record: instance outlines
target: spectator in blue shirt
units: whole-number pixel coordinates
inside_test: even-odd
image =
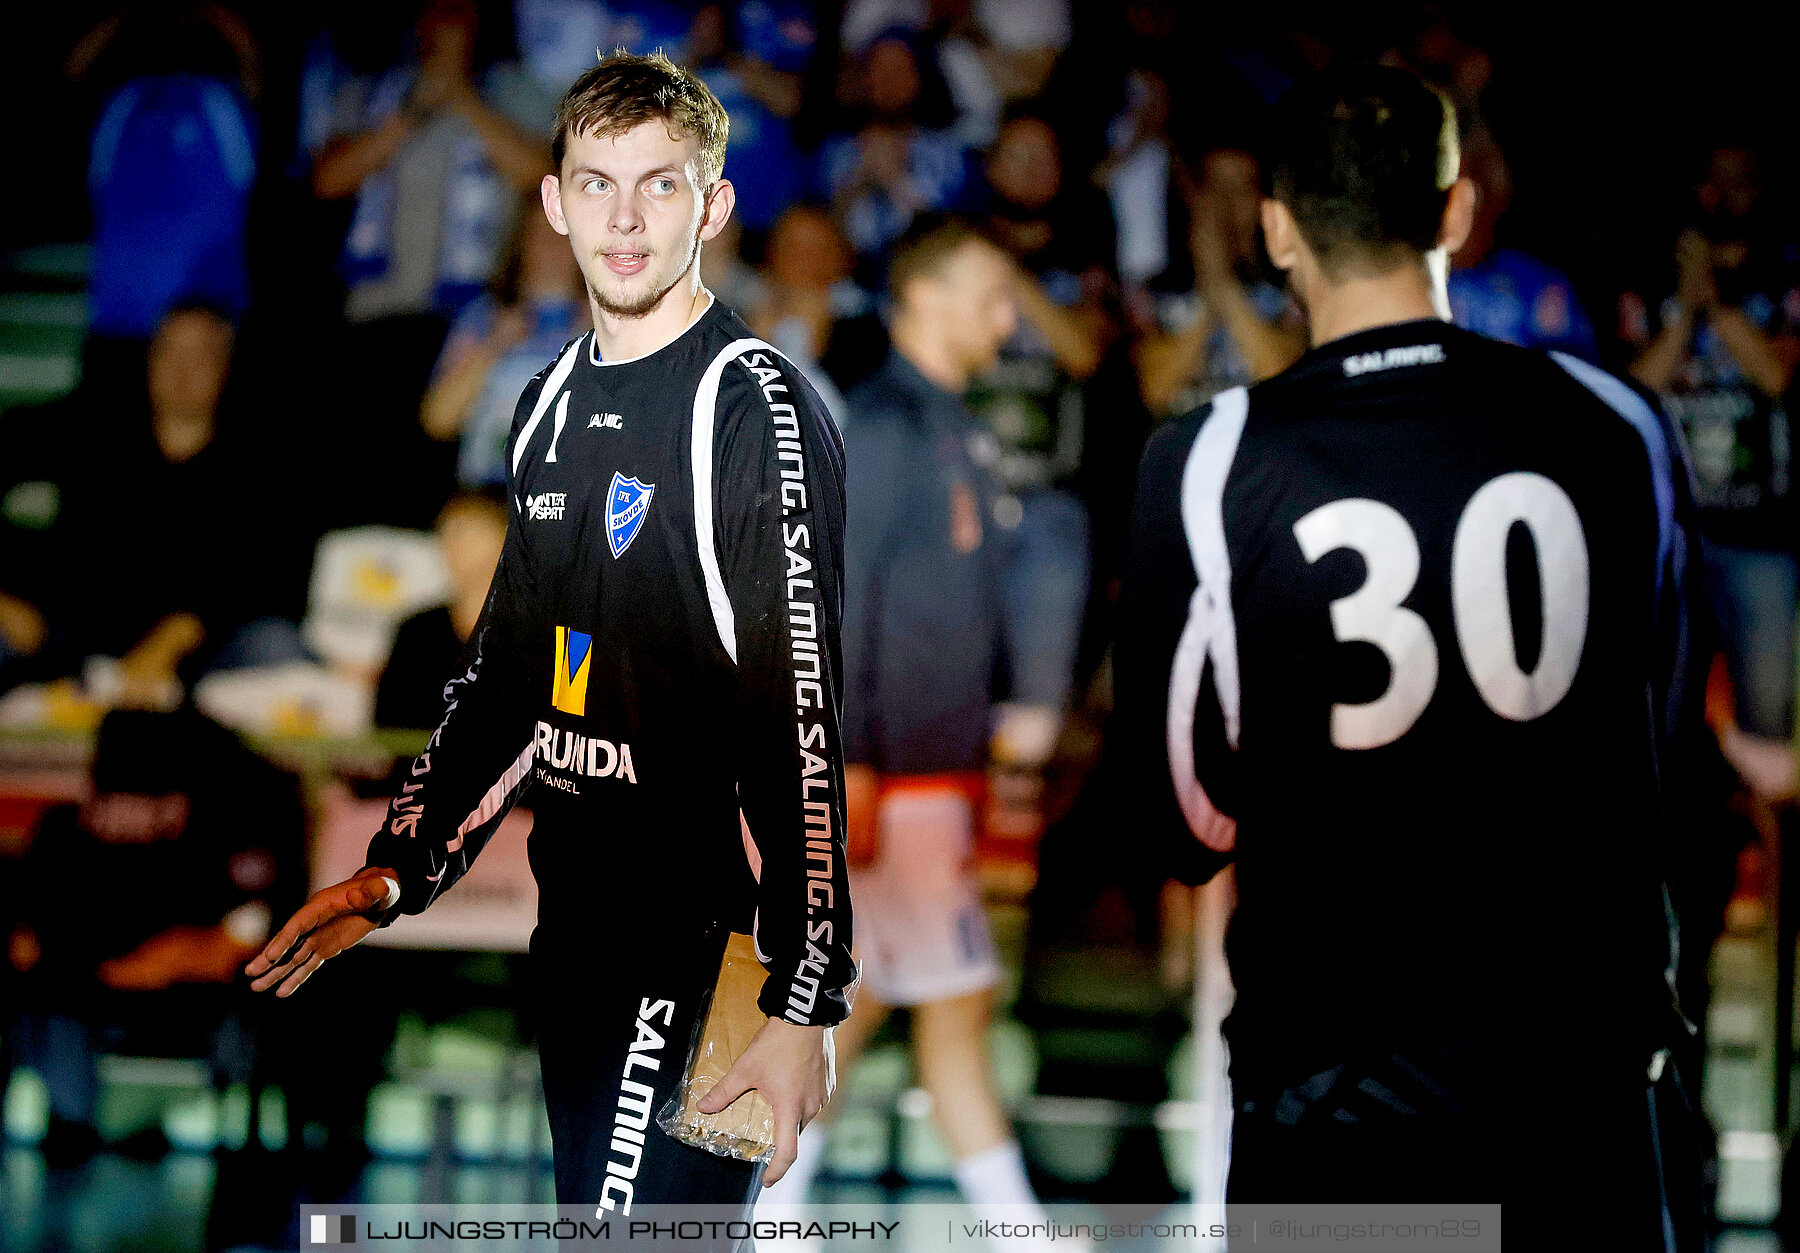
[[[1796,525],[1790,402],[1800,350],[1800,252],[1787,221],[1768,195],[1761,156],[1740,143],[1722,143],[1706,155],[1681,234],[1674,243],[1673,274],[1620,296],[1619,331],[1624,346],[1635,353],[1631,374],[1658,393],[1671,419],[1681,428],[1690,454],[1705,551],[1706,572],[1734,696],[1734,718],[1720,740],[1726,755],[1757,794],[1771,801],[1795,795],[1796,612],[1800,602],[1800,526]]]
[[[254,124],[247,105],[232,87],[215,79],[190,75],[146,76],[130,81],[111,98],[95,131],[88,176],[95,222],[90,326],[95,334],[146,339],[181,297],[203,297],[238,317],[248,305],[249,289],[245,236],[250,192],[255,176]]]
[[[340,370],[362,384],[348,404],[338,397],[313,436],[322,447],[357,446],[364,456],[341,472],[332,525],[426,525],[440,506],[452,473],[450,448],[427,441],[414,416],[452,319],[483,291],[500,262],[520,192],[535,189],[550,167],[546,139],[556,100],[525,72],[503,62],[479,69],[476,58],[478,23],[474,0],[424,0],[419,9],[413,54],[381,75],[348,78],[336,95],[333,136],[314,154],[312,188],[321,200],[354,199],[355,207],[342,252],[346,328],[337,350]],[[410,467],[404,476],[390,472],[396,464]]]
[[[727,166],[752,173],[734,183],[740,190],[734,215],[749,232],[766,231],[786,207],[796,201],[806,188],[808,169],[793,134],[792,121],[800,110],[802,77],[817,41],[812,5],[794,0],[751,0],[733,5],[714,3],[700,6],[689,29],[685,62],[693,67],[729,113],[731,124]]]
[[[1305,343],[1301,314],[1278,274],[1269,268],[1260,234],[1261,168],[1249,149],[1223,143],[1204,152],[1190,169],[1185,160],[1174,167],[1175,182],[1186,199],[1190,224],[1192,291],[1165,291],[1154,296],[1155,323],[1138,340],[1136,355],[1141,396],[1152,415],[1173,416],[1185,413],[1231,387],[1246,386],[1281,372],[1299,358]],[[1179,271],[1172,265],[1162,282]]]
[[[852,87],[868,118],[860,130],[837,134],[826,141],[820,153],[820,182],[854,248],[864,262],[878,262],[920,211],[968,208],[979,186],[971,155],[953,131],[924,125],[931,111],[920,106],[927,85],[917,50],[905,32],[894,31],[876,40],[857,62]]]
[[[573,79],[596,63],[598,56],[619,48],[644,56],[659,48],[678,63],[688,58],[687,37],[695,6],[670,0],[515,0],[514,9],[518,45],[521,55],[542,85],[559,96]]]
[[[474,62],[477,13],[471,0],[425,0],[417,23],[415,56],[374,80],[347,81],[336,100],[335,133],[314,156],[312,190],[323,200],[354,197],[357,202],[344,248],[343,266],[350,286],[345,315],[353,322],[420,314],[452,315],[482,290],[500,258],[513,201],[508,188],[534,188],[549,166],[536,128],[549,122],[541,95],[498,66],[478,74]]]
[[[245,232],[251,191],[257,172],[257,122],[254,106],[261,80],[259,51],[243,20],[222,6],[184,2],[129,7],[95,25],[71,50],[64,70],[73,80],[100,94],[87,171],[94,227],[89,336],[125,354],[87,358],[89,373],[135,380],[143,367],[143,350],[164,316],[180,301],[203,300],[237,319],[251,299]]]
[[[1456,325],[1524,347],[1562,351],[1592,362],[1597,353],[1594,328],[1566,275],[1521,250],[1495,247],[1497,229],[1511,202],[1512,178],[1504,154],[1486,131],[1476,131],[1463,140],[1462,173],[1476,184],[1478,196],[1474,222],[1466,243],[1452,258],[1449,295]]]

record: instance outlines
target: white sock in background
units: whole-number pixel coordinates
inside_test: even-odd
[[[957,1161],[953,1168],[955,1179],[965,1198],[974,1206],[1029,1206],[1035,1213],[1030,1221],[1041,1221],[1042,1209],[1029,1182],[1020,1146],[1016,1140],[1007,1140],[993,1147]]]
[[[829,1140],[829,1129],[815,1126],[803,1131],[798,1139],[796,1160],[778,1183],[763,1187],[761,1197],[772,1204],[786,1205],[804,1202],[822,1162]]]
[[[1049,1224],[1050,1218],[1030,1185],[1020,1146],[1016,1140],[1009,1140],[956,1162],[952,1170],[960,1190],[977,1217],[987,1221],[1030,1224]],[[1004,1253],[1049,1253],[1053,1244],[1048,1234],[1040,1236],[1019,1236],[990,1242]],[[1067,1240],[1055,1243],[1056,1253],[1082,1253],[1090,1247],[1083,1241]]]

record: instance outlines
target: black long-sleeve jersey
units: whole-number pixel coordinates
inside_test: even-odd
[[[1140,472],[1116,658],[1118,733],[1139,808],[1197,881],[1235,857],[1239,900],[1227,947],[1238,998],[1227,1027],[1239,1079],[1293,1081],[1369,1049],[1440,1040],[1464,1041],[1497,1067],[1510,1066],[1550,1033],[1561,1056],[1645,1060],[1680,1028],[1666,978],[1672,940],[1663,891],[1664,791],[1676,734],[1699,696],[1688,642],[1700,550],[1682,446],[1651,399],[1575,358],[1538,356],[1429,320],[1373,329],[1323,346],[1268,383],[1228,392],[1153,438]]]
[[[398,912],[419,913],[463,874],[511,805],[533,787],[530,857],[541,895],[534,951],[591,965],[651,961],[714,922],[752,928],[769,975],[759,1003],[766,1014],[800,1024],[832,1024],[846,1016],[852,935],[843,855],[840,657],[843,450],[835,425],[801,374],[717,302],[673,342],[639,359],[600,361],[591,332],[572,342],[521,394],[507,451],[512,516],[501,560],[461,674],[446,685],[447,711],[368,849],[369,864],[398,868],[403,885]]]

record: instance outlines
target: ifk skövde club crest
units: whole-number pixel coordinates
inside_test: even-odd
[[[656,487],[615,471],[609,489],[607,515],[607,538],[614,557],[618,559],[629,546],[640,529]]]

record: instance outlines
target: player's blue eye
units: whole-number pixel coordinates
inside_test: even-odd
[[[653,185],[654,189],[660,193],[666,194],[671,193],[675,190],[675,185],[671,179],[663,178],[654,181]]]
[[[590,179],[584,186],[584,190],[597,193],[604,190],[606,186],[605,180],[597,179]]]

